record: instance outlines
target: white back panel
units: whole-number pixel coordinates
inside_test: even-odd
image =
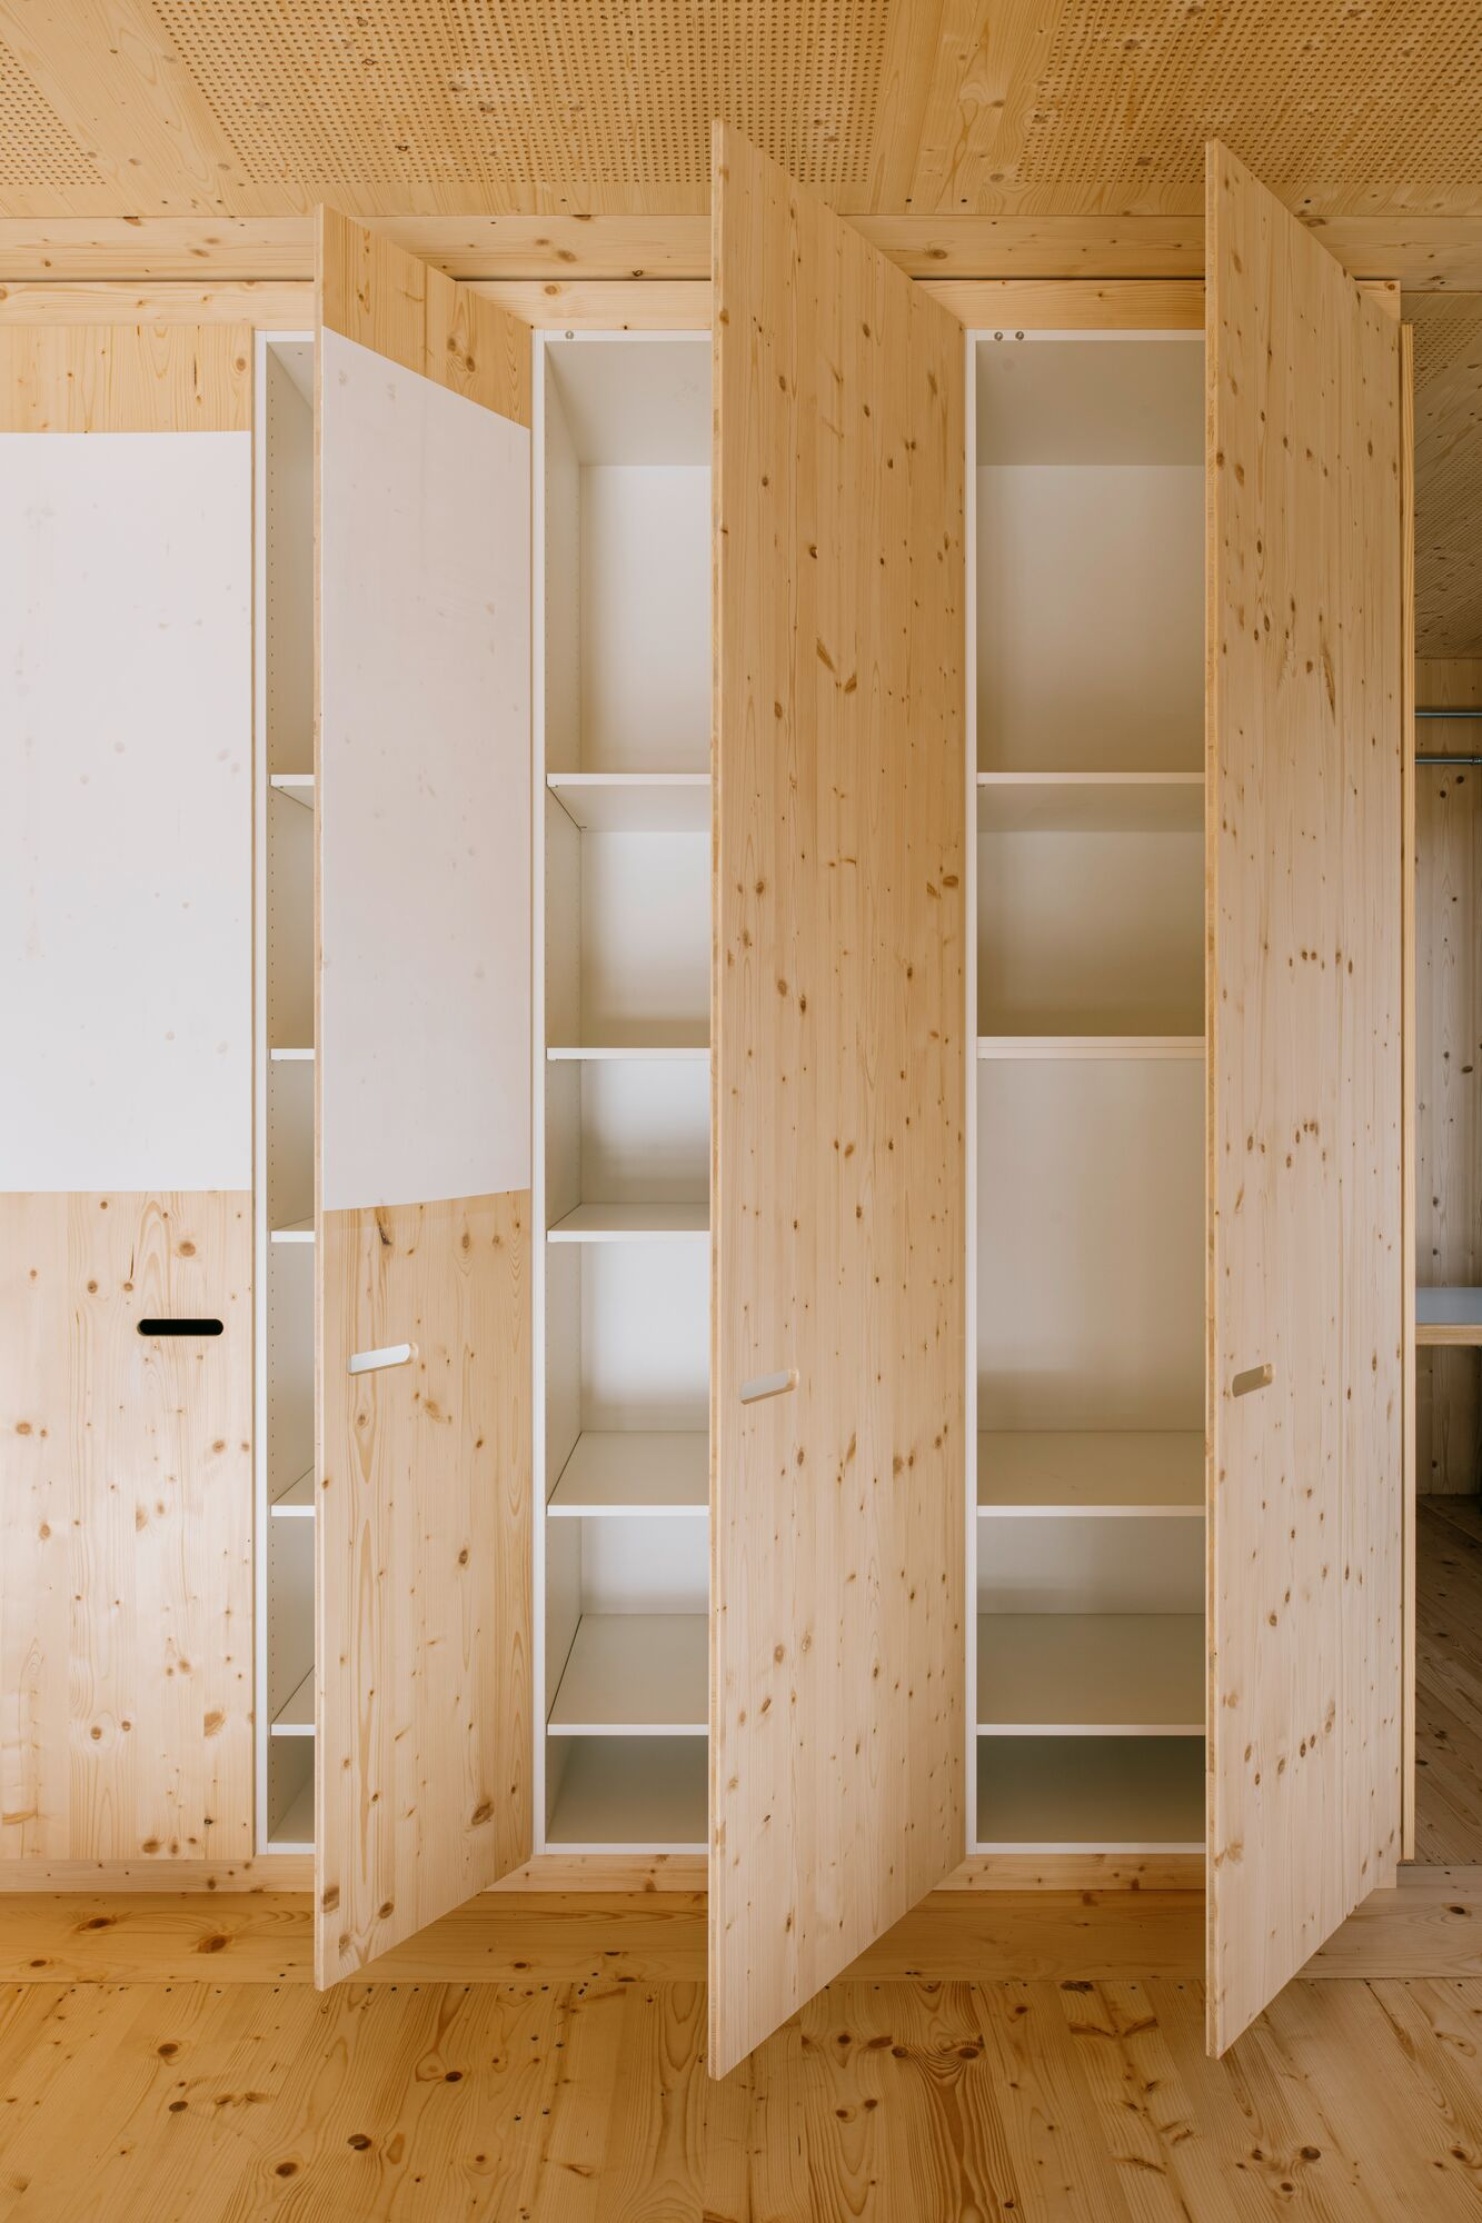
[[[330,331],[324,333],[321,391],[320,1037],[322,1205],[330,1211],[525,1189],[530,1183],[530,447],[528,431]]]
[[[252,1179],[251,439],[247,434],[11,434],[0,439],[0,1034],[6,1043],[10,1079],[0,1095],[0,1189],[23,1191],[248,1189]]]

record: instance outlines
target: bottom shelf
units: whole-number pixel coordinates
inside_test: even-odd
[[[547,1739],[548,1824],[547,1843],[553,1849],[584,1852],[633,1851],[704,1853],[708,1848],[708,1740],[693,1736],[577,1737]]]
[[[1205,1844],[1205,1774],[1203,1737],[1035,1738],[980,1738],[977,1780],[979,1852],[1203,1852]]]
[[[270,1833],[269,1842],[274,1851],[313,1852],[315,1818],[314,1807],[314,1782],[312,1774],[282,1815],[276,1828]]]

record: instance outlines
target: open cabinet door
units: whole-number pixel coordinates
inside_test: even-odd
[[[321,1986],[349,1974],[518,1864],[531,1850],[530,1585],[530,548],[529,333],[486,301],[329,211],[321,215],[317,354],[318,1264],[316,1975]]]
[[[1395,1880],[1401,1828],[1403,1392],[1401,881],[1403,572],[1400,327],[1221,146],[1211,147],[1207,173],[1209,1040],[1209,2039],[1222,2053],[1369,1891]]]
[[[964,346],[961,325],[731,129],[715,137],[715,843],[710,1980],[710,2071],[722,2075],[961,1861],[965,1849],[964,1346],[965,1187]]]

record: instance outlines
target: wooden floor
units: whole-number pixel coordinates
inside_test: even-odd
[[[1482,1500],[1472,1497],[1432,1497],[1419,1499],[1417,1566],[1417,1700],[1416,1857],[1427,1864],[1482,1863]]]
[[[15,1985],[0,1993],[0,2216],[58,2223],[335,2223],[588,2220],[592,2223],[1061,2223],[1219,2223],[1295,2215],[1333,2223],[1440,2223],[1482,2216],[1482,1982],[1299,1982],[1219,2065],[1205,2060],[1199,1986],[1170,1980],[1115,1984],[839,1984],[721,2086],[702,2068],[704,1996],[699,1986],[381,1986],[318,1996],[302,1985]]]

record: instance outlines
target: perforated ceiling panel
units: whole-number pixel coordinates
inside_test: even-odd
[[[1477,296],[1418,295],[1405,298],[1405,311],[1415,325],[1416,443],[1416,627],[1418,652],[1433,657],[1482,657],[1482,385],[1482,300]]]
[[[60,190],[70,187],[100,185],[101,175],[83,148],[69,135],[49,104],[6,47],[0,45],[0,185],[39,185]]]
[[[1291,182],[1453,184],[1482,182],[1482,19],[1477,0],[1289,0],[1256,6],[1245,0],[1068,0],[1036,86],[1014,175],[1020,182],[1074,184],[1142,178],[1195,185],[1202,177],[1204,141],[1219,136],[1270,186]]]
[[[157,13],[251,182],[502,183],[570,181],[700,187],[708,180],[711,118],[732,120],[803,182],[825,186],[858,183],[867,177],[876,127],[877,88],[890,18],[900,0],[753,0],[741,7],[696,0],[343,0],[155,0]]]

